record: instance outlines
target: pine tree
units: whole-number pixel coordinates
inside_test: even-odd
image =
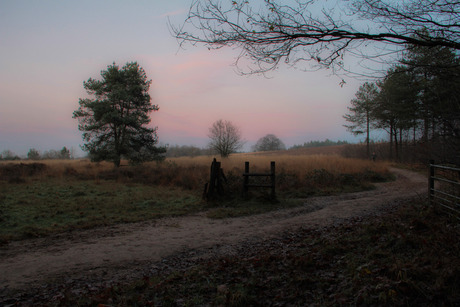
[[[376,99],[378,95],[378,90],[376,84],[365,82],[359,89],[355,95],[355,98],[351,100],[351,107],[348,107],[349,113],[344,116],[345,120],[351,124],[349,125],[344,125],[347,129],[349,131],[355,135],[358,135],[366,133],[367,157],[370,157],[370,134],[371,124],[374,119],[373,114],[376,104]]]
[[[114,63],[101,72],[102,80],[89,79],[83,83],[88,94],[95,97],[91,99],[87,98],[78,100],[80,106],[73,114],[73,118],[79,119],[78,129],[83,132],[83,139],[86,143],[82,146],[83,150],[87,151],[93,161],[107,160],[112,162],[118,167],[122,158],[127,158],[132,164],[161,158],[166,148],[158,148],[154,145],[158,142],[157,129],[147,127],[151,120],[149,116],[150,112],[159,110],[158,105],[151,105],[151,98],[148,92],[152,81],[147,79],[145,71],[135,62],[131,62],[120,68]]]

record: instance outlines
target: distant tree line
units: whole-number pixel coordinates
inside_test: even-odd
[[[368,157],[370,152],[370,135],[372,129],[383,129],[389,134],[389,150],[390,158],[399,160],[406,144],[425,146],[428,155],[436,156],[444,160],[458,161],[457,153],[460,146],[460,56],[451,49],[444,47],[409,46],[400,63],[388,70],[384,78],[373,83],[365,83],[359,89],[349,108],[349,113],[343,116],[349,124],[345,125],[348,131],[356,135],[365,134],[366,138]]]
[[[36,148],[30,148],[27,154],[26,159],[30,160],[34,160],[61,159],[74,159],[75,157],[74,149],[69,150],[65,145],[62,149],[58,150],[51,150],[40,153]],[[4,150],[0,155],[0,160],[7,161],[20,160],[24,159],[19,156],[10,150]]]
[[[31,148],[28,153],[27,155],[27,159],[31,160],[50,159],[69,159],[74,158],[74,154],[70,153],[72,152],[64,146],[61,150],[52,150],[46,151],[42,154],[37,150],[35,148]]]
[[[337,140],[339,141],[334,141],[327,139],[323,141],[316,140],[308,142],[309,143],[305,142],[304,144],[294,145],[293,146],[289,148],[289,150],[293,150],[297,149],[306,148],[318,147],[329,146],[344,145],[349,143],[347,141],[343,141]]]
[[[4,151],[0,153],[0,160],[5,161],[20,160],[21,158],[13,152],[10,150],[4,150]]]
[[[205,155],[209,155],[213,152],[208,148],[201,148],[191,145],[182,145],[184,146],[177,145],[173,145],[175,146],[171,146],[167,147],[166,156],[167,157],[178,157],[187,156],[192,157]]]

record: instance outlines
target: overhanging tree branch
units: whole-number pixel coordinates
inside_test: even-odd
[[[301,61],[308,61],[313,69],[330,68],[337,72],[349,70],[344,63],[346,56],[351,57],[359,55],[368,60],[384,57],[402,50],[408,45],[431,47],[441,46],[460,51],[460,3],[454,0],[404,0],[400,1],[378,0],[365,0],[343,1],[340,8],[332,7],[328,1],[293,1],[291,5],[281,4],[273,0],[248,1],[198,0],[192,4],[187,18],[182,26],[178,28],[170,25],[173,33],[182,46],[184,43],[205,44],[211,49],[227,46],[241,49],[240,58],[248,58],[257,65],[250,72],[265,72],[277,67],[281,61],[294,65]],[[375,49],[370,43],[378,44],[381,48]]]

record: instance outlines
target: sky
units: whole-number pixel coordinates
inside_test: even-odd
[[[78,107],[79,98],[87,97],[82,82],[91,78],[99,79],[101,71],[114,62],[121,66],[128,62],[137,61],[152,81],[150,92],[153,103],[159,106],[159,111],[151,113],[151,126],[157,126],[160,144],[206,146],[208,142],[208,129],[218,119],[229,120],[241,129],[247,150],[266,134],[275,134],[288,146],[316,140],[335,140],[360,141],[345,130],[343,116],[362,81],[347,79],[346,86],[340,87],[341,78],[329,75],[328,71],[306,72],[283,66],[265,76],[257,75],[241,76],[234,65],[239,51],[230,49],[210,50],[203,46],[181,48],[168,27],[168,21],[179,26],[186,17],[191,0],[168,0],[132,1],[102,0],[98,1],[0,0],[0,151],[9,150],[24,157],[31,147],[40,151],[57,150],[65,146],[83,154],[78,147],[83,143],[77,120],[72,118],[72,114]]]

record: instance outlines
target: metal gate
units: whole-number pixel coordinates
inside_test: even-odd
[[[455,216],[460,219],[460,168],[443,165],[435,165],[434,160],[430,160],[429,169],[429,195],[430,203],[439,205],[444,209]]]

